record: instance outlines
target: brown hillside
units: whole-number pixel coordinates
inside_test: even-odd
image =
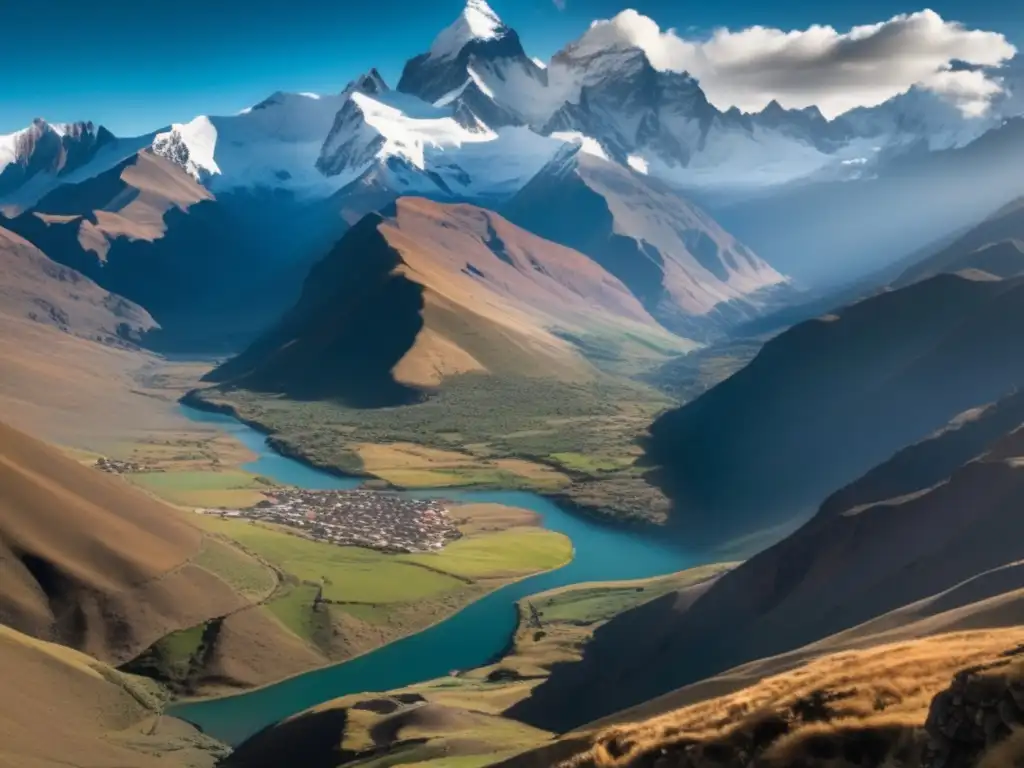
[[[459,373],[551,377],[569,381],[587,381],[596,371],[568,339],[586,335],[646,337],[671,348],[684,344],[662,330],[622,284],[585,256],[527,233],[494,214],[471,205],[444,205],[414,198],[402,198],[387,215],[370,214],[355,226],[310,274],[302,298],[276,329],[211,375],[212,379],[252,389],[280,392],[299,398],[337,397],[360,406],[408,401]]]
[[[1018,512],[1024,500],[1024,446],[1017,397],[985,412],[1002,424],[1001,432],[981,419],[967,420],[900,454],[836,496],[800,530],[721,578],[695,600],[663,599],[619,617],[597,632],[581,663],[558,670],[511,714],[541,727],[562,731],[749,661],[786,652],[848,630],[844,642],[861,641],[863,635],[901,631],[914,624],[920,634],[1020,622],[1024,571],[1015,564],[1024,559],[1024,524]],[[962,464],[945,478],[937,479],[914,460],[914,452],[940,467],[958,458]],[[979,438],[969,430],[988,433],[988,448],[965,458]],[[889,489],[905,494],[890,500],[871,500]],[[879,622],[856,632],[849,628],[871,621]],[[970,605],[975,613],[958,613]]]
[[[724,765],[803,766],[905,766],[911,768],[932,765],[976,766],[987,750],[1013,748],[1016,753],[1003,756],[1021,759],[1021,743],[1003,744],[1024,721],[1024,710],[1017,705],[1021,684],[1021,627],[998,630],[946,634],[925,639],[827,655],[781,673],[772,673],[768,667],[743,682],[722,676],[716,693],[710,680],[692,698],[627,724],[590,728],[554,744],[498,764],[504,768],[699,768]]]
[[[221,749],[190,726],[171,718],[155,719],[162,703],[154,687],[146,681],[123,674],[77,651],[31,638],[0,624],[0,678],[4,680],[5,694],[0,700],[0,768],[53,768],[74,765],[96,768],[176,768],[212,766]]]
[[[99,287],[93,281],[74,270],[55,262],[33,245],[16,234],[0,227],[0,314],[47,324],[86,339],[119,345],[139,337],[157,325],[144,309]]]
[[[163,635],[233,611],[245,604],[226,584],[188,561],[199,551],[202,534],[176,512],[116,478],[75,462],[54,449],[0,423],[0,622],[27,634],[80,649],[101,660],[119,663],[130,659]]]
[[[132,240],[151,241],[161,238],[168,228],[164,217],[173,208],[184,210],[197,203],[212,199],[212,195],[200,184],[174,164],[150,152],[140,152],[113,170],[78,184],[62,185],[41,200],[28,215],[55,230],[66,228],[74,231],[79,245],[85,251],[92,252],[97,260],[105,261],[112,241],[122,237]]]

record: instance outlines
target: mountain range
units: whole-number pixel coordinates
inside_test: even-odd
[[[165,329],[152,343],[194,348],[212,317],[223,326],[249,302],[262,307],[216,343],[234,348],[271,322],[299,292],[303,274],[356,220],[405,194],[501,209],[529,229],[573,248],[570,223],[584,209],[540,207],[573,150],[591,193],[571,196],[579,206],[596,190],[606,201],[616,234],[596,258],[606,265],[620,246],[676,262],[659,282],[667,293],[691,292],[680,313],[662,306],[648,285],[640,301],[673,331],[703,339],[764,309],[767,289],[784,284],[782,273],[812,286],[824,273],[854,276],[884,257],[925,245],[922,220],[936,218],[928,168],[964,161],[972,187],[983,191],[942,207],[941,226],[951,232],[1010,199],[1005,163],[992,168],[984,141],[999,132],[1016,147],[1020,134],[1004,124],[1020,113],[1021,67],[1011,62],[1004,75],[1006,92],[983,117],[969,118],[931,92],[915,88],[880,105],[826,120],[816,108],[786,109],[775,102],[753,114],[713,107],[694,77],[660,69],[611,22],[594,27],[542,64],[527,54],[521,39],[483,0],[470,0],[454,23],[439,33],[428,51],[409,59],[394,89],[372,68],[334,95],[278,92],[236,115],[194,117],[138,137],[120,138],[88,122],[57,126],[39,119],[23,131],[0,138],[0,207],[9,228],[36,242],[51,256],[95,278],[102,270],[110,288],[146,306]],[[659,198],[658,210],[693,199],[747,243],[722,256],[713,253],[723,234],[714,223],[668,233],[655,217],[622,211],[626,196],[640,206]],[[838,214],[853,195],[878,224],[869,232],[851,232]],[[153,298],[136,273],[143,264],[188,289]],[[808,201],[824,208],[811,229],[785,225]],[[917,205],[897,216],[890,197],[920,194]],[[217,299],[193,296],[199,281],[216,287]],[[160,182],[126,182],[127,176],[159,175]],[[835,256],[823,261],[821,243],[831,241]],[[70,257],[50,242],[69,242]],[[193,264],[181,251],[204,253]],[[243,253],[244,271],[229,258]],[[227,261],[233,264],[219,275],[209,274]],[[615,167],[598,173],[598,160]],[[153,157],[167,163],[158,172]]]

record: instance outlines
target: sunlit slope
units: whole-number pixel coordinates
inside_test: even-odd
[[[584,341],[607,342],[648,356],[693,346],[662,329],[621,282],[582,254],[531,235],[487,210],[468,205],[443,205],[416,198],[403,198],[385,215],[371,214],[358,223],[311,272],[301,300],[273,331],[211,375],[212,379],[251,389],[283,393],[298,398],[336,397],[355,405],[391,404],[415,400],[453,376],[466,373],[547,378],[567,382],[588,382],[598,371],[581,350]]]

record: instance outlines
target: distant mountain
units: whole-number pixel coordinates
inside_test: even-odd
[[[16,213],[32,205],[56,186],[86,179],[110,168],[147,145],[152,136],[124,140],[118,139],[102,126],[96,127],[90,122],[66,124],[51,124],[38,118],[26,129],[0,137],[0,213]]]
[[[0,315],[42,323],[83,338],[116,346],[135,345],[147,333],[157,328],[155,321],[145,310],[122,297],[104,290],[80,273],[53,261],[31,243],[0,227]]]
[[[539,377],[570,381],[589,381],[597,372],[573,341],[579,338],[620,340],[630,335],[685,349],[687,345],[661,328],[622,282],[582,254],[534,236],[486,210],[467,205],[443,205],[416,198],[400,198],[389,212],[368,215],[339,241],[330,254],[311,271],[299,302],[273,330],[208,376],[211,380],[255,390],[277,392],[298,398],[336,398],[355,406],[372,407],[418,400],[453,376],[469,373],[506,377]]]
[[[452,24],[437,35],[429,50],[409,60],[394,91],[373,68],[332,95],[278,92],[238,114],[197,116],[141,136],[121,139],[87,122],[55,127],[42,121],[0,140],[0,213],[15,220],[9,225],[52,256],[149,309],[163,327],[163,349],[237,349],[294,299],[306,270],[360,217],[407,195],[514,210],[518,221],[552,238],[551,208],[528,210],[566,153],[575,147],[650,181],[619,175],[630,188],[647,187],[660,215],[694,199],[719,222],[703,229],[674,221],[664,230],[638,208],[613,214],[615,230],[599,260],[632,258],[616,251],[623,236],[639,245],[636,273],[662,273],[666,301],[643,285],[645,307],[683,335],[701,336],[705,317],[714,328],[749,319],[770,307],[761,289],[782,283],[780,272],[805,285],[858,277],[936,238],[935,221],[952,232],[1022,192],[1012,170],[1020,141],[1014,115],[1019,99],[1007,95],[982,119],[968,120],[928,93],[916,90],[876,107],[827,121],[816,108],[786,109],[774,102],[755,114],[715,108],[691,75],[661,70],[612,23],[592,27],[543,66],[529,56],[519,36],[482,0],[470,0]],[[193,183],[174,182],[185,198],[152,207],[143,224],[136,220],[136,204],[98,192],[141,154],[177,167]],[[721,227],[757,251],[758,259],[732,240]],[[1017,65],[1006,71],[1009,87],[1020,81]]]
[[[800,285],[835,286],[880,270],[930,243],[973,225],[981,218],[1024,193],[1024,184],[1015,170],[1024,160],[1024,118],[1006,121],[965,146],[931,151],[920,144],[907,146],[903,152],[879,162],[845,166],[851,173],[837,176],[822,175],[741,197],[711,194],[706,190],[691,190],[691,196],[704,206],[725,228],[757,249],[758,253]]]
[[[732,324],[760,313],[773,291],[786,287],[786,279],[715,223],[713,219],[656,180],[585,152],[577,145],[570,145],[546,166],[514,197],[500,209],[505,216],[523,228],[587,254],[625,284],[661,324],[685,337],[710,339]]]
[[[999,277],[1010,277],[1024,272],[1024,197],[1003,207],[978,225],[928,257],[908,267],[893,283],[897,288],[939,273],[975,270]]]
[[[329,198],[314,205],[268,191],[227,191],[215,196],[180,166],[148,149],[85,181],[56,187],[28,210],[2,224],[38,246],[58,262],[79,271],[107,289],[147,308],[163,329],[147,336],[146,344],[162,349],[230,351],[247,342],[281,313],[296,296],[307,268],[347,224]]]
[[[656,468],[652,477],[674,501],[674,519],[689,540],[701,536],[722,542],[807,515],[829,491],[843,485],[907,444],[922,438],[962,411],[999,398],[1024,381],[1024,343],[1018,331],[1024,321],[1024,279],[998,280],[982,272],[969,275],[942,275],[871,297],[818,319],[802,323],[770,340],[748,366],[687,405],[658,419],[652,427],[647,460]]]
[[[468,0],[466,7],[454,23],[440,33],[428,51],[407,61],[397,89],[432,104],[453,105],[457,110],[464,108],[478,117],[490,128],[500,128],[509,125],[527,125],[545,119],[550,110],[546,71],[525,53],[517,33],[505,25],[484,0]]]

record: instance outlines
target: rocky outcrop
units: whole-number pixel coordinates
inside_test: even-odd
[[[986,752],[1002,742],[1016,729],[1024,727],[1024,660],[1019,659],[1024,652],[1024,646],[1007,653],[1005,658],[988,665],[966,669],[956,674],[950,687],[933,699],[924,728],[928,739],[923,768],[974,768]]]

